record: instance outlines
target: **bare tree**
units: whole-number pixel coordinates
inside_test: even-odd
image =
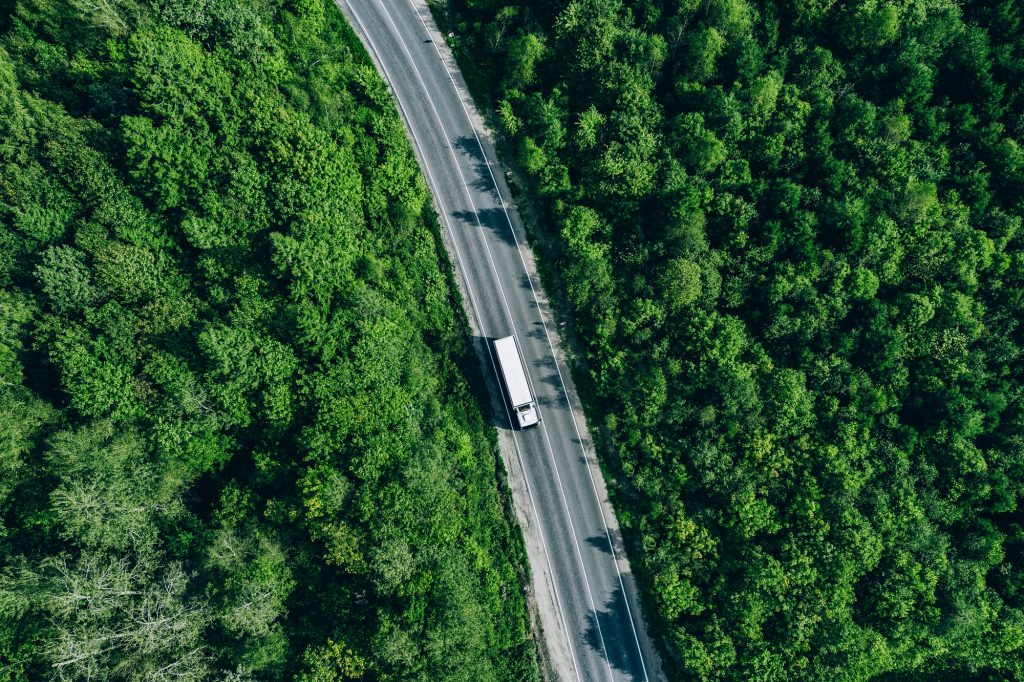
[[[87,553],[74,561],[65,556],[45,561],[39,573],[24,570],[20,577],[26,587],[33,586],[38,598],[37,605],[49,616],[50,630],[42,651],[50,663],[54,680],[96,680],[119,679],[157,682],[204,679],[208,673],[208,654],[202,642],[202,633],[208,621],[203,603],[186,598],[187,577],[179,564],[172,564],[156,574],[150,566],[127,557],[112,557],[104,553]]]

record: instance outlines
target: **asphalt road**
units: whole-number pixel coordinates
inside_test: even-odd
[[[539,538],[538,546],[529,552],[533,573],[549,576],[551,590],[537,589],[540,610],[555,615],[543,626],[548,651],[569,651],[562,665],[553,665],[559,677],[580,680],[659,680],[661,671],[641,617],[636,591],[581,412],[557,342],[518,216],[510,204],[503,176],[449,52],[421,0],[337,0],[394,91],[446,232],[446,244],[470,305],[484,372],[494,378],[495,366],[489,340],[515,333],[519,341],[543,420],[540,427],[524,432],[508,432],[525,481],[517,506],[530,508]]]

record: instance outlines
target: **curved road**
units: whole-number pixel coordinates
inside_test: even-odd
[[[510,431],[507,420],[498,425],[520,524],[524,526],[546,657],[557,676],[565,680],[658,680],[664,677],[647,634],[617,527],[570,377],[562,359],[520,219],[506,199],[509,195],[502,173],[463,82],[423,0],[337,0],[393,90],[446,232],[445,241],[469,304],[479,353],[493,394],[498,390],[490,340],[515,333],[519,341],[543,419],[540,427],[526,432]],[[494,398],[500,415],[504,401]]]

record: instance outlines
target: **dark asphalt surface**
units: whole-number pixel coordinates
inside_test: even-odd
[[[513,434],[540,526],[563,625],[568,632],[576,680],[655,680],[657,667],[635,600],[636,590],[622,552],[614,520],[603,516],[599,488],[582,439],[582,414],[571,409],[565,384],[569,382],[567,369],[557,361],[552,344],[558,340],[540,305],[520,245],[525,245],[525,236],[512,226],[520,223],[507,215],[509,197],[501,198],[494,176],[503,173],[495,159],[486,156],[457,83],[463,81],[449,69],[432,37],[437,34],[423,5],[408,0],[339,0],[339,5],[369,50],[395,93],[448,236],[450,255],[469,297],[477,328],[486,339],[517,335],[543,418],[540,428]],[[477,339],[485,371],[493,375],[495,368],[489,342]]]

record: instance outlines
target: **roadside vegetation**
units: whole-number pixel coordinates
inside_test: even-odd
[[[1024,676],[1024,256],[1024,7],[1018,2],[668,0],[450,0],[442,6],[464,59],[482,71],[472,80],[489,89],[496,125],[541,203],[541,229],[556,235],[557,274],[567,295],[593,387],[590,420],[604,435],[606,459],[618,477],[617,507],[670,669],[679,680],[1014,679]]]
[[[68,0],[0,1],[0,680],[489,680],[515,682],[538,677],[523,592],[525,561],[521,538],[506,509],[494,434],[482,420],[462,368],[476,365],[426,189],[388,91],[330,0]]]

